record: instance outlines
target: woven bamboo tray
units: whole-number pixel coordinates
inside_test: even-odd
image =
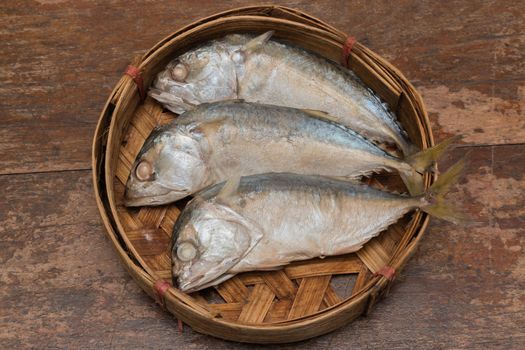
[[[241,274],[213,288],[187,295],[172,287],[164,290],[171,281],[171,261],[169,249],[172,228],[184,204],[180,203],[150,208],[126,208],[123,204],[124,187],[132,165],[145,139],[154,127],[172,120],[176,116],[165,112],[159,104],[148,98],[141,102],[137,86],[129,76],[124,75],[113,90],[100,117],[93,142],[93,177],[97,203],[107,232],[126,268],[141,288],[181,321],[200,332],[235,341],[258,343],[278,343],[298,341],[329,332],[370,311],[387,290],[392,279],[378,273],[390,267],[399,273],[415,249],[428,223],[428,216],[420,211],[410,214],[370,241],[358,253],[294,263],[279,271],[267,272],[253,272]],[[202,42],[234,32],[261,33],[271,29],[275,31],[275,37],[318,53],[335,62],[340,62],[347,35],[315,18],[296,10],[278,6],[252,6],[225,12],[194,22],[162,40],[144,55],[133,62],[140,70],[147,88],[154,76],[174,57]],[[433,146],[433,140],[426,111],[420,96],[400,72],[379,56],[357,42],[353,47],[347,62],[360,78],[391,106],[413,142],[423,148]],[[380,176],[369,180],[370,185],[382,187],[387,183],[389,189],[398,186],[392,177]],[[425,186],[429,186],[434,179],[430,174],[425,174]]]

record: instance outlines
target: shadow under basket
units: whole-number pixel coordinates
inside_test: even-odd
[[[327,333],[370,311],[387,290],[395,273],[399,273],[415,249],[428,223],[427,215],[420,212],[410,213],[369,242],[357,253],[293,263],[278,271],[243,273],[215,287],[187,295],[171,286],[171,259],[169,249],[173,226],[184,204],[178,203],[158,207],[126,208],[123,204],[124,187],[135,159],[145,139],[155,126],[170,122],[176,115],[164,112],[161,105],[149,98],[142,101],[135,81],[129,75],[124,75],[111,94],[100,117],[93,143],[93,176],[97,202],[107,233],[128,271],[141,288],[184,323],[199,332],[230,340],[255,343],[281,343],[297,341]],[[148,87],[154,77],[171,59],[203,42],[232,33],[261,33],[273,29],[275,39],[311,50],[340,65],[347,35],[313,17],[296,10],[278,6],[252,6],[220,13],[192,23],[162,40],[142,57],[133,62],[143,77],[144,87]],[[402,74],[382,58],[358,42],[353,45],[345,63],[395,111],[398,119],[414,144],[426,149],[434,144],[426,112],[420,96]],[[367,180],[371,185],[391,190],[400,186],[395,176],[380,175]],[[425,173],[425,187],[429,187],[434,177]]]

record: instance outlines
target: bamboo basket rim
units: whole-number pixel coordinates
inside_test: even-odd
[[[319,19],[310,15],[289,7],[269,4],[270,5],[257,5],[241,7],[220,12],[204,17],[193,22],[166,36],[158,42],[149,50],[143,55],[143,60],[145,59],[172,39],[179,34],[186,31],[191,28],[217,18],[225,17],[241,13],[251,13],[249,12],[259,13],[262,15],[270,15],[271,11],[276,10],[283,10],[298,14],[322,27],[331,31],[336,35],[340,33],[336,28],[325,23]]]
[[[154,274],[145,266],[135,259],[131,247],[123,239],[120,233],[122,229],[118,224],[118,216],[114,215],[116,209],[106,207],[104,203],[111,202],[107,187],[104,189],[99,186],[103,177],[107,174],[108,158],[106,153],[101,156],[101,145],[111,143],[112,128],[116,127],[116,116],[123,103],[122,96],[132,95],[137,98],[137,88],[129,77],[123,76],[111,94],[104,108],[98,123],[93,142],[93,178],[97,204],[106,229],[121,258],[133,277],[148,294],[153,295]],[[345,300],[336,306],[308,316],[283,323],[250,325],[235,323],[219,319],[208,319],[206,314],[199,313],[183,294],[171,287],[165,297],[178,305],[181,309],[169,310],[174,313],[183,315],[185,311],[190,310],[196,316],[204,317],[207,322],[219,324],[231,329],[256,331],[276,329],[285,332],[289,329],[301,328],[309,324],[315,324],[330,318],[334,314],[341,313],[370,299],[371,294],[380,294],[390,282],[385,277],[376,276],[357,295]],[[241,17],[248,20],[258,20],[258,16],[246,15],[238,16],[234,13],[246,11],[259,11],[267,13],[276,9],[288,11],[292,10],[322,25],[323,22],[300,11],[278,6],[251,6],[223,12],[201,19],[179,30],[163,39],[143,56],[139,63],[142,70],[155,60],[155,53],[166,48],[175,39],[180,35],[192,30],[199,30],[200,25],[207,25],[226,16],[233,21],[237,20]],[[424,105],[418,93],[399,71],[379,56],[375,55],[372,51],[357,43],[354,49],[359,53],[373,57],[385,69],[385,74],[397,77],[398,83],[403,84],[404,89],[416,103],[427,145],[433,145],[433,139]],[[417,218],[413,220],[413,235],[407,239],[404,245],[400,244],[390,260],[389,265],[394,266],[397,270],[404,265],[422,236],[428,223],[428,215],[416,214]],[[314,32],[324,35],[341,47],[347,35],[326,24],[327,31],[317,28],[313,28]],[[276,23],[290,24],[288,20],[277,20]],[[431,178],[427,175],[427,185]],[[300,23],[299,28],[306,27]],[[108,181],[101,182],[107,186]],[[105,138],[108,133],[110,138]],[[352,55],[356,55],[355,50]],[[213,18],[210,22],[206,21]]]

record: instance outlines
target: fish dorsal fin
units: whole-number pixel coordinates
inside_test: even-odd
[[[303,112],[309,115],[319,119],[328,120],[328,121],[337,123],[339,122],[338,118],[335,117],[331,115],[326,112],[318,110],[308,109],[302,109]]]
[[[241,177],[239,176],[234,176],[227,180],[220,191],[217,195],[217,199],[224,201],[236,194],[239,186]]]
[[[246,103],[246,100],[241,98],[237,98],[235,99],[231,99],[224,102],[226,103],[230,103],[234,104],[241,103]]]
[[[325,176],[328,178],[340,181],[342,181],[354,184],[363,184],[359,176],[353,177],[355,176],[350,177],[346,176]]]
[[[266,32],[254,38],[248,42],[243,46],[242,51],[249,53],[253,52],[257,50],[268,42],[268,41],[274,33],[273,29],[270,31]]]

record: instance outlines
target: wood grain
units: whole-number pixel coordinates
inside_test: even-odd
[[[181,348],[248,349],[254,346],[226,342],[196,333],[186,327],[179,335],[175,321],[137,287],[120,264],[102,230],[92,193],[89,168],[91,139],[96,120],[106,98],[131,58],[180,26],[203,16],[250,2],[176,1],[134,2],[132,7],[125,1],[26,1],[0,2],[0,40],[3,49],[0,58],[0,102],[2,126],[0,130],[0,175],[0,190],[0,333],[1,348]],[[442,169],[470,150],[468,174],[450,197],[476,219],[472,226],[461,228],[433,219],[417,253],[391,288],[389,297],[380,303],[369,316],[328,335],[285,348],[345,349],[351,336],[355,348],[455,348],[519,349],[525,341],[525,262],[524,258],[525,156],[525,3],[517,1],[438,2],[405,0],[390,3],[382,1],[307,1],[289,0],[276,3],[300,8],[351,34],[396,65],[421,91],[430,113],[437,139],[463,133],[465,146],[443,162]],[[279,306],[267,312],[270,318],[283,319]],[[223,310],[225,317],[237,317],[240,309]]]

